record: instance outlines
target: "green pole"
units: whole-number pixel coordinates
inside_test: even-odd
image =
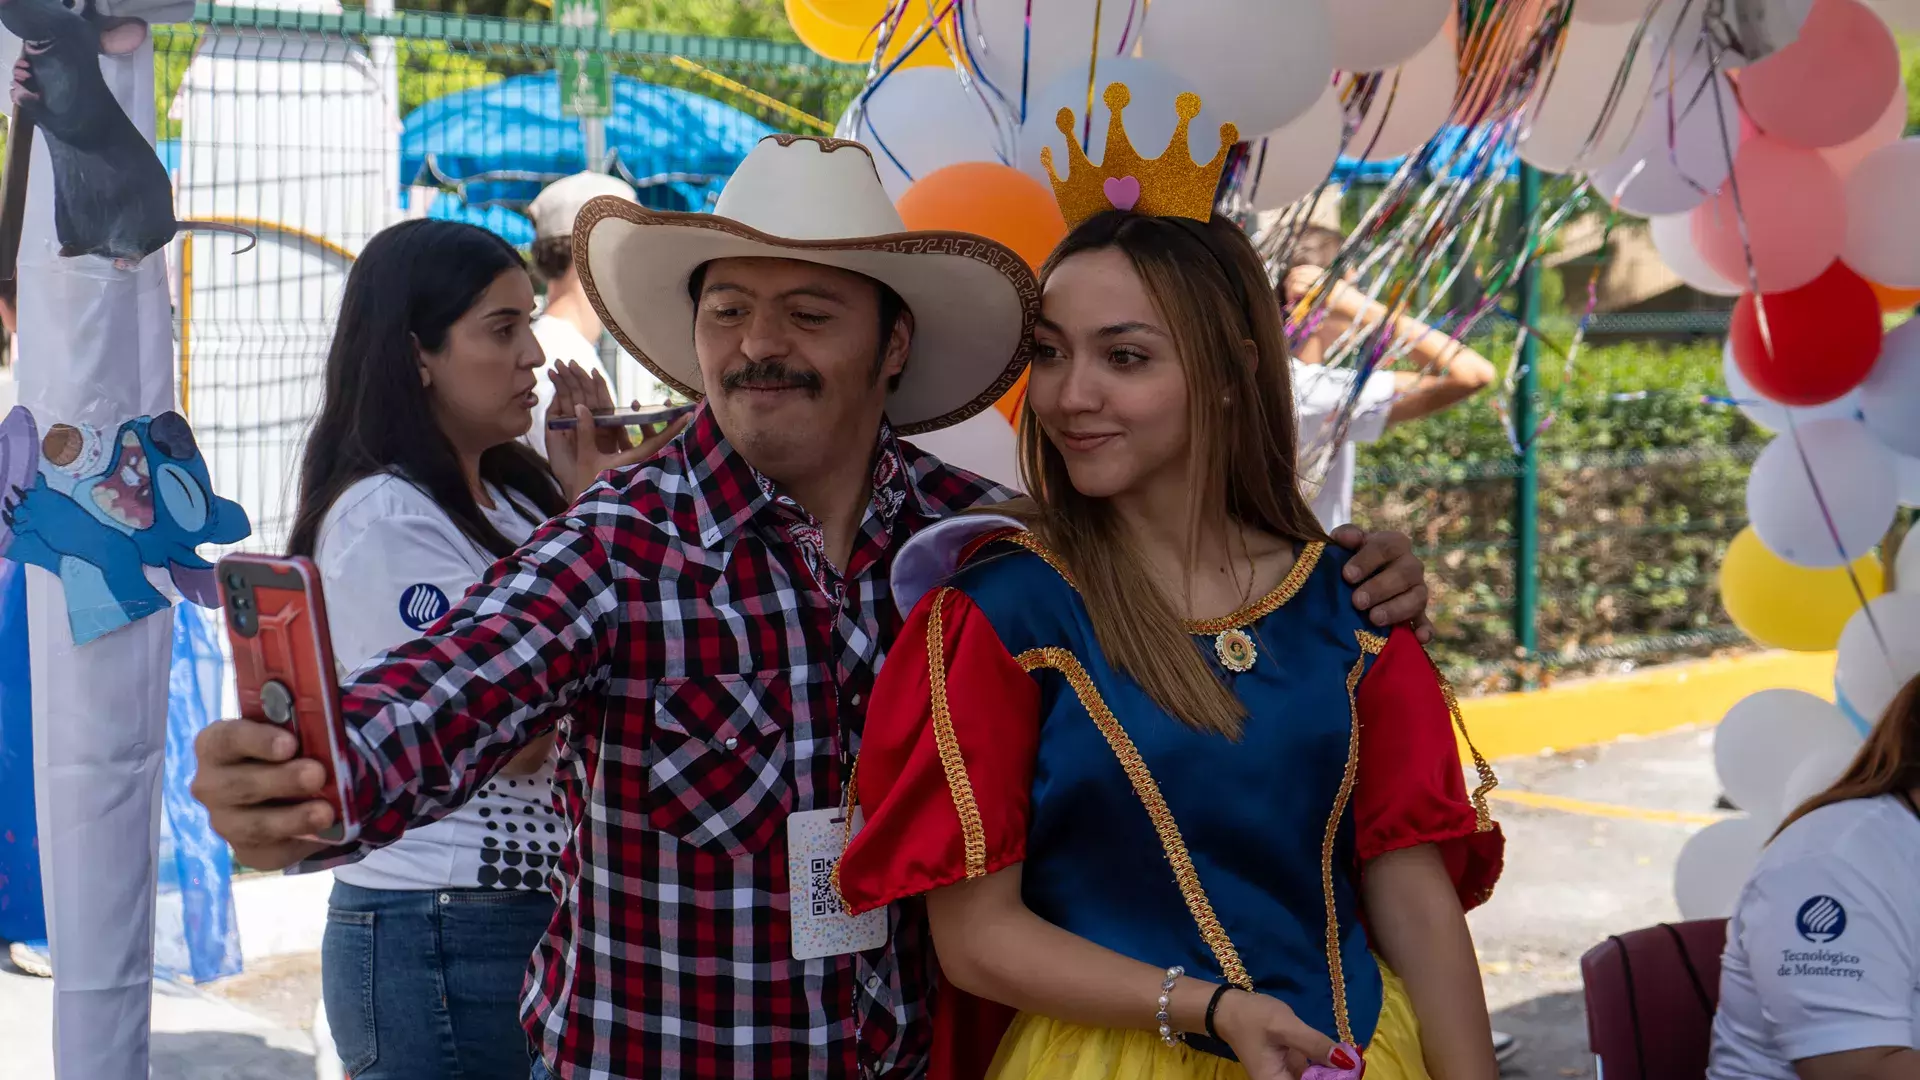
[[[1511,412],[1521,446],[1514,504],[1514,533],[1516,540],[1514,635],[1524,658],[1531,660],[1537,649],[1536,613],[1538,597],[1537,565],[1538,553],[1538,519],[1537,454],[1535,444],[1538,345],[1533,334],[1527,332],[1518,354],[1519,372]],[[1537,262],[1530,256],[1518,279],[1517,307],[1523,328],[1536,327],[1539,321],[1540,283]],[[1540,174],[1534,167],[1522,165],[1519,182],[1520,243],[1532,242],[1531,229],[1540,204]]]

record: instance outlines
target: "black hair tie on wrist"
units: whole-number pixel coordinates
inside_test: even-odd
[[[1217,1042],[1223,1042],[1215,1027],[1215,1015],[1220,1002],[1227,991],[1232,988],[1230,984],[1221,983],[1213,993],[1206,1010],[1204,1028],[1207,1036]]]

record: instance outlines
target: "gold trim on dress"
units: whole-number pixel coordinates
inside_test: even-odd
[[[1387,637],[1356,629],[1356,637],[1361,648],[1366,654],[1376,656],[1382,654],[1388,642]]]
[[[1290,571],[1274,589],[1251,604],[1222,618],[1210,620],[1186,621],[1185,626],[1190,634],[1217,634],[1247,626],[1262,619],[1288,602],[1300,591],[1315,568],[1326,546],[1324,542],[1314,541],[1303,546]]]
[[[928,621],[927,640],[932,724],[939,756],[960,823],[965,853],[965,874],[968,879],[983,877],[986,871],[986,847],[984,826],[949,711],[946,684],[946,662],[943,622],[943,605],[952,588],[942,587],[935,596]]]
[[[1052,669],[1067,679],[1085,711],[1106,738],[1156,829],[1180,890],[1201,935],[1213,953],[1226,981],[1251,993],[1253,984],[1201,885],[1190,854],[1162,794],[1132,740],[1102,698],[1090,675],[1070,651],[1056,646],[1026,650],[1016,658],[1024,670]]]
[[[1347,1001],[1333,870],[1334,855],[1338,831],[1356,784],[1359,755],[1360,722],[1357,703],[1357,688],[1366,668],[1366,643],[1363,637],[1360,643],[1363,654],[1355,659],[1346,680],[1350,711],[1349,743],[1346,763],[1341,782],[1324,831],[1321,864],[1321,873],[1326,920],[1325,943],[1337,1036],[1341,1043],[1353,1045],[1353,1038]]]
[[[1479,783],[1470,796],[1476,819],[1476,832],[1490,832],[1494,826],[1486,796],[1498,786],[1497,776],[1473,743],[1465,723],[1454,689],[1444,675],[1440,674],[1436,665],[1435,670],[1441,691],[1451,718],[1462,739],[1466,744],[1475,766]]]

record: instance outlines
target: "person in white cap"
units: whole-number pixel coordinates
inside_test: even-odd
[[[623,366],[633,369],[616,372],[605,365],[599,346],[605,328],[584,290],[574,257],[573,238],[578,211],[591,199],[605,196],[636,202],[635,189],[616,177],[590,171],[568,176],[547,186],[527,209],[536,231],[530,258],[546,285],[545,303],[531,330],[548,358],[547,372],[538,382],[534,425],[522,441],[545,457],[548,413],[555,394],[552,374],[565,362],[602,375],[610,385],[641,401],[663,400],[664,389],[629,360]]]
[[[875,672],[902,621],[889,589],[894,552],[936,519],[1010,494],[919,451],[900,436],[951,425],[992,406],[1026,366],[1039,291],[1026,262],[1002,244],[969,234],[905,231],[864,147],[845,141],[774,135],[748,153],[711,214],[653,212],[617,198],[590,201],[576,231],[584,288],[617,340],[667,384],[703,402],[683,432],[650,460],[611,473],[496,567],[423,638],[389,652],[352,676],[340,695],[351,748],[340,763],[360,839],[334,850],[309,839],[333,814],[316,796],[319,770],[267,724],[223,720],[199,739],[196,793],[246,866],[330,865],[452,811],[533,740],[556,729],[557,792],[567,821],[558,913],[532,961],[522,1016],[537,1049],[534,1078],[918,1077],[929,1060],[934,972],[923,913],[909,904],[855,920],[840,909],[830,879],[850,823],[843,817]],[[1425,603],[1420,567],[1405,536],[1377,536],[1357,555],[1390,622],[1417,617]],[[549,436],[555,456],[587,453],[571,431]]]

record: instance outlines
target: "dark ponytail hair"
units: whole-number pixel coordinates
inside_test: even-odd
[[[392,470],[424,491],[476,545],[498,559],[516,548],[483,514],[463,473],[454,445],[438,426],[419,372],[418,350],[434,351],[444,347],[449,329],[505,271],[526,269],[518,253],[497,235],[466,223],[420,219],[395,225],[373,236],[349,272],[328,359],[321,410],[302,453],[299,500],[289,545],[291,554],[312,557],[326,512],[349,486],[369,476]],[[480,457],[480,478],[508,493],[516,510],[533,522],[562,512],[566,505],[549,465],[529,448],[514,440],[488,449]],[[540,516],[530,513],[520,502],[530,503]]]

